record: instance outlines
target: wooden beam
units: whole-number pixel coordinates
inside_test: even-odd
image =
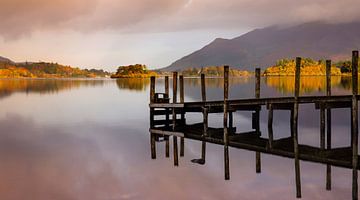
[[[167,158],[170,157],[170,143],[169,138],[167,135],[165,138],[165,155]],[[165,93],[169,98],[169,77],[167,76],[165,76]],[[170,110],[169,108],[165,108],[166,113],[165,116],[166,121],[167,121],[166,126],[168,129],[170,124],[170,120],[169,116]]]
[[[352,56],[352,112],[351,110],[352,116],[352,162],[353,168],[352,173],[353,177],[352,184],[352,198],[353,200],[357,200],[358,198],[358,174],[357,170],[358,162],[358,101],[356,97],[358,93],[358,61],[359,55],[358,51],[353,51]]]
[[[293,134],[294,152],[295,168],[295,172],[296,192],[296,196],[297,198],[301,198],[301,190],[300,169],[299,155],[298,140],[298,107],[299,109],[298,99],[300,91],[300,78],[301,62],[301,58],[297,57],[296,60],[295,82],[295,99],[293,117],[293,131],[292,129]]]
[[[256,68],[255,71],[255,98],[259,99],[260,97],[260,92],[261,74],[261,70],[260,68]],[[257,109],[255,113],[256,117],[256,131],[260,138],[261,135],[260,128],[260,111],[258,110]],[[261,173],[261,156],[260,152],[256,152],[256,173]]]
[[[326,149],[330,150],[331,148],[331,109],[329,108],[327,109],[326,110],[326,126],[327,124],[326,131]],[[327,96],[331,96],[331,60],[326,60],[326,94]],[[327,164],[326,167],[326,190],[331,190],[331,165]]]
[[[224,66],[224,110],[223,123],[224,133],[223,137],[224,143],[224,156],[225,180],[229,180],[230,179],[229,164],[229,149],[228,145],[229,141],[228,134],[228,107],[227,100],[228,102],[229,78],[229,66]]]
[[[178,163],[178,153],[177,136],[173,136],[173,147],[174,161],[174,165],[176,166],[180,165]],[[177,74],[178,76],[177,72],[173,72],[173,103],[176,103],[177,101]],[[176,125],[176,115],[175,108],[172,108],[173,114],[172,113],[173,123],[173,131],[175,131]]]
[[[270,150],[273,146],[273,139],[274,141],[273,132],[273,111],[272,104],[269,104],[268,107],[268,130],[269,140],[269,144]]]
[[[204,131],[202,136],[203,138],[207,137],[208,124],[208,109],[207,107],[203,107],[203,115]],[[202,73],[201,76],[201,91],[202,101],[205,102],[206,102],[206,87],[205,78],[205,74]],[[202,141],[201,156],[201,160],[200,164],[205,164],[206,162],[206,144],[205,140]]]
[[[152,133],[150,133],[150,139],[151,153],[151,157],[152,159],[156,159],[156,150],[155,135]],[[154,103],[155,97],[155,76],[152,76],[150,79],[150,103]],[[154,113],[154,108],[150,108],[150,127],[154,127],[154,118],[153,111]]]
[[[180,86],[180,103],[184,103],[184,79],[183,75],[181,75],[179,76]],[[180,140],[180,157],[183,157],[184,155],[184,137],[181,137]],[[185,113],[183,112],[181,112],[181,123],[183,126],[186,122],[185,121]]]

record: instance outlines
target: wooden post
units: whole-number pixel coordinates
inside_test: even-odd
[[[326,121],[327,119],[326,125],[327,123],[326,132],[326,138],[327,148],[328,150],[331,149],[331,110],[329,107],[326,111]],[[327,96],[331,96],[331,60],[327,60],[326,63],[326,94]],[[331,165],[327,164],[326,171],[326,190],[331,190]]]
[[[165,151],[166,157],[169,157],[170,155],[170,147],[169,136],[165,136]],[[169,77],[167,76],[165,76],[165,94],[166,94],[168,98],[169,96]],[[164,109],[166,110],[166,127],[169,128],[169,114],[170,110],[168,108]]]
[[[256,80],[255,87],[255,98],[260,98],[260,92],[261,74],[261,70],[260,68],[256,68],[255,73]],[[259,136],[259,137],[261,136],[260,127],[260,111],[258,110],[257,109],[255,113],[256,117],[256,132]],[[260,152],[256,152],[256,173],[261,173],[261,156]]]
[[[358,175],[357,171],[358,163],[358,104],[356,95],[358,94],[358,61],[359,55],[358,51],[353,51],[352,54],[352,167],[353,165],[352,173],[353,177],[352,192],[352,199],[357,200],[358,198]]]
[[[223,119],[224,133],[223,137],[224,143],[224,160],[225,176],[225,180],[229,180],[230,179],[229,164],[229,157],[228,136],[228,99],[229,79],[229,66],[224,66],[224,115]]]
[[[295,82],[295,99],[293,115],[293,131],[292,129],[293,135],[294,151],[295,169],[296,189],[296,196],[297,198],[301,198],[301,190],[300,169],[299,155],[298,140],[298,110],[299,106],[298,99],[300,91],[300,78],[301,62],[301,58],[297,56],[296,61]]]
[[[205,164],[206,160],[206,143],[204,140],[206,136],[207,138],[208,122],[208,110],[205,106],[203,109],[203,115],[204,131],[202,136],[203,138],[202,144],[201,157],[201,164]],[[206,89],[205,78],[205,74],[201,74],[201,89],[202,101],[205,102],[206,102]]]
[[[180,103],[184,103],[184,80],[183,75],[181,75],[179,76],[180,86]],[[184,155],[184,137],[181,137],[180,140],[180,157],[183,157]],[[181,121],[182,125],[185,125],[185,113],[183,112],[181,112]]]
[[[174,161],[174,165],[177,166],[178,166],[178,149],[177,140],[177,136],[173,136],[173,147]],[[173,72],[173,103],[176,103],[177,101],[177,72]],[[172,111],[173,123],[173,127],[172,127],[175,132],[176,122],[176,115],[175,108],[173,108]]]
[[[155,78],[153,75],[150,79],[150,104],[155,102]],[[155,137],[154,133],[150,133],[150,139],[151,153],[151,157],[152,159],[156,159],[156,150]],[[150,127],[153,128],[154,126],[154,108],[150,108]]]
[[[272,127],[273,121],[273,108],[272,104],[269,104],[268,107],[268,128],[269,140],[269,144],[270,150],[273,146],[273,125]]]

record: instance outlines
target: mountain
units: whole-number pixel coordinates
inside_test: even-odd
[[[7,58],[0,56],[0,62],[5,63],[13,64],[15,63],[11,60]]]
[[[285,58],[305,57],[317,60],[322,59],[330,59],[337,61],[350,58],[352,50],[360,48],[360,22],[333,24],[318,22],[314,22],[288,27],[283,27],[273,26],[260,29],[256,29],[233,39],[217,39],[201,49],[176,61],[162,70],[167,71],[174,71],[192,67],[196,67],[229,65],[244,70],[249,70],[253,71],[255,67],[265,68],[275,64],[277,60]]]

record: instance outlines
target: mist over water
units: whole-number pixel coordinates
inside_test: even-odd
[[[62,200],[93,199],[97,200],[120,199],[295,199],[294,160],[262,154],[262,174],[255,174],[255,152],[230,148],[230,181],[223,181],[223,146],[208,144],[206,165],[202,166],[191,163],[190,160],[200,156],[201,142],[185,140],[185,157],[180,157],[180,167],[174,167],[172,158],[165,158],[165,143],[157,143],[157,160],[151,160],[149,139],[149,79],[121,79],[117,80],[99,79],[84,80],[74,79],[1,79],[0,87],[0,199],[22,200],[27,199],[53,199]],[[308,163],[301,161],[301,174],[303,199],[351,199],[351,170],[333,167],[333,191],[325,191],[325,165]],[[314,105],[300,105],[299,122],[299,141],[303,143],[319,146],[319,111],[314,109]],[[350,109],[333,110],[333,147],[350,145]],[[261,79],[261,97],[293,96],[292,78],[286,77],[269,77]],[[230,99],[247,98],[254,97],[254,78],[237,78],[230,80]],[[325,77],[304,77],[301,81],[301,95],[325,95]],[[274,120],[274,130],[275,138],[290,135],[289,119],[290,111],[275,111]],[[185,101],[200,101],[200,79],[185,78]],[[223,79],[207,79],[207,100],[222,100]],[[351,81],[345,77],[332,77],[332,87],[333,95],[350,94]],[[239,131],[251,129],[251,112],[237,112],[234,116],[234,123]],[[264,106],[261,112],[261,128],[263,137],[267,137],[267,112]],[[222,114],[210,114],[210,126],[222,126]],[[187,115],[187,123],[195,123],[201,120],[201,116],[196,114]],[[156,92],[164,91],[164,79],[157,79]]]

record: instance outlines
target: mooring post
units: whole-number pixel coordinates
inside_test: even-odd
[[[230,179],[229,164],[229,157],[228,136],[228,98],[229,78],[229,66],[224,66],[224,116],[223,120],[224,132],[223,136],[224,144],[224,160],[225,176],[225,180],[229,180]]]
[[[170,147],[169,136],[165,136],[165,156],[168,157],[170,156]],[[165,93],[167,97],[168,99],[169,97],[169,77],[167,76],[165,76]],[[164,109],[166,110],[166,127],[169,128],[169,123],[170,125],[169,120],[170,122],[169,114],[170,110],[168,108]]]
[[[352,190],[352,198],[353,200],[357,200],[358,198],[358,175],[357,171],[358,165],[358,104],[356,95],[358,94],[358,61],[359,55],[358,51],[353,51],[352,54],[352,167],[353,165],[352,173],[353,177]]]
[[[203,139],[202,143],[201,156],[201,164],[205,164],[206,160],[206,146],[205,137],[207,137],[208,125],[208,109],[205,105],[203,108],[203,120],[204,128],[202,137]],[[205,74],[202,73],[201,76],[201,91],[202,101],[205,102],[206,102],[206,89],[205,78]]]
[[[179,76],[180,86],[180,103],[184,103],[184,79],[183,75],[181,75]],[[184,137],[181,137],[180,140],[180,157],[183,157],[184,155]],[[183,112],[181,112],[181,121],[182,125],[185,125],[186,121],[185,123],[185,113]]]
[[[331,148],[331,109],[329,108],[327,109],[326,110],[326,121],[327,119],[326,125],[327,123],[326,132],[326,140],[327,149],[330,150]],[[326,94],[327,96],[331,96],[331,60],[327,60],[326,63]],[[326,171],[326,190],[331,190],[331,165],[327,164]]]
[[[260,92],[261,70],[260,68],[256,68],[255,71],[256,82],[255,85],[255,98],[260,98]],[[256,116],[256,134],[260,135],[259,136],[259,137],[261,136],[260,127],[260,110],[256,110],[255,114]],[[261,173],[261,156],[260,152],[256,152],[256,173]]]
[[[269,140],[269,144],[270,150],[273,146],[273,125],[272,127],[273,121],[273,108],[272,104],[269,104],[268,107],[268,128]]]
[[[177,136],[173,136],[173,147],[174,161],[174,165],[177,166],[178,166],[178,149],[177,140]],[[177,101],[177,76],[178,76],[177,72],[173,72],[173,103],[176,103]],[[174,132],[175,131],[176,123],[176,113],[175,108],[172,109],[173,127],[172,126]]]
[[[150,104],[155,102],[155,78],[153,75],[150,79]],[[156,150],[155,137],[154,133],[151,132],[150,135],[150,139],[151,153],[151,157],[152,159],[156,159]],[[150,128],[153,128],[154,126],[154,108],[150,108]]]
[[[298,99],[300,91],[300,78],[301,62],[301,58],[297,56],[296,61],[295,82],[295,98],[293,116],[293,131],[292,129],[293,135],[294,150],[295,170],[296,191],[296,196],[297,198],[301,198],[301,190],[300,169],[299,155],[298,140],[298,112],[299,106]]]

